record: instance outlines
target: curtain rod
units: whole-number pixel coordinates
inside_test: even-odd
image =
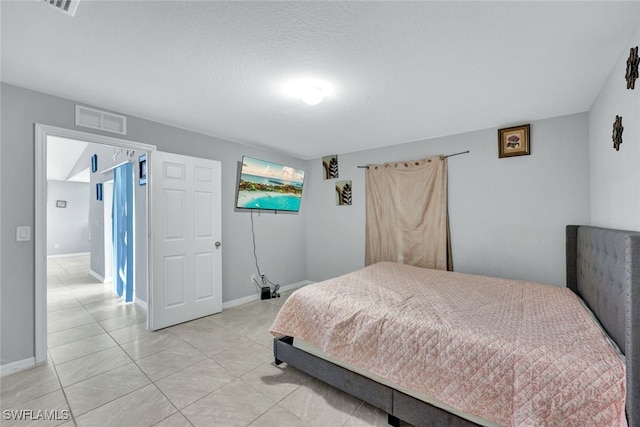
[[[470,151],[468,150],[466,151],[451,154],[444,156],[441,157],[446,158],[463,154],[469,153]],[[368,169],[369,166],[356,166],[359,168],[363,168]]]

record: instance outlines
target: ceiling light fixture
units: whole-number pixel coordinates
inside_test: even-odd
[[[297,99],[301,99],[306,105],[316,105],[323,101],[325,97],[330,96],[333,90],[332,86],[327,82],[321,79],[305,78],[307,79],[302,79],[291,81],[285,84],[284,90],[287,95]]]

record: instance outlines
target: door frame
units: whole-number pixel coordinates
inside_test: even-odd
[[[35,260],[35,317],[34,321],[35,331],[35,364],[45,362],[47,358],[47,231],[47,136],[54,136],[85,141],[91,143],[107,145],[148,152],[147,204],[151,206],[151,191],[153,183],[151,167],[153,153],[158,149],[153,145],[86,132],[35,123],[34,134],[35,145],[34,149],[35,159],[35,217],[34,238]],[[153,280],[153,248],[151,243],[152,217],[151,209],[147,209],[147,267],[148,271],[147,290],[147,307],[151,296],[151,291]],[[149,310],[147,310],[147,327],[149,323]]]

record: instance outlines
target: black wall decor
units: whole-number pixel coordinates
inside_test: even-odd
[[[339,177],[338,166],[338,155],[331,155],[329,156],[324,156],[322,161],[323,167],[323,175],[324,179],[333,179]]]
[[[620,145],[622,142],[622,135],[623,131],[622,120],[622,116],[615,115],[617,116],[613,124],[613,131],[612,136],[613,142],[613,146],[616,151],[619,151]]]
[[[352,205],[352,193],[351,180],[346,181],[341,181],[336,183],[336,205],[340,206],[347,205]]]
[[[640,59],[638,56],[638,46],[630,49],[630,53],[627,62],[626,76],[627,85],[627,89],[635,89],[635,82],[639,75],[638,66],[639,68]]]

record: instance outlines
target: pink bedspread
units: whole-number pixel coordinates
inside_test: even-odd
[[[526,282],[432,270],[385,262],[343,276],[299,289],[285,303],[271,328],[272,334],[292,336],[310,342],[332,356],[388,379],[402,386],[434,397],[458,409],[504,426],[625,426],[625,365],[578,299],[569,289]]]

